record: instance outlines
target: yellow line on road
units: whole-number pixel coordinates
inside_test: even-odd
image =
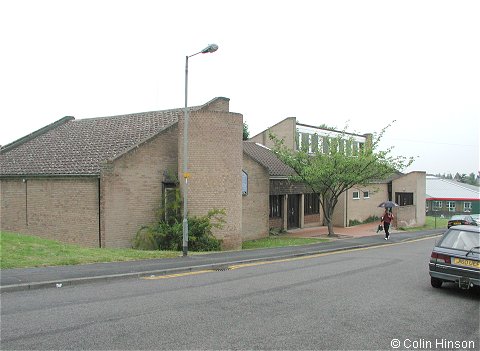
[[[422,241],[438,237],[436,236],[434,237],[429,237],[411,240],[402,242],[386,244],[381,244],[374,246],[362,247],[358,248],[348,249],[338,251],[334,251],[309,255],[295,257],[269,261],[263,261],[243,264],[233,265],[228,267],[230,270],[255,266],[274,263],[287,262],[301,260],[305,259],[309,259],[338,254],[374,249],[400,245],[408,243]]]
[[[181,273],[166,275],[157,276],[153,275],[148,277],[142,277],[139,279],[152,280],[164,279],[173,278],[187,276],[201,274],[207,273],[214,272],[214,270],[198,270],[200,271],[196,271]]]
[[[436,236],[428,237],[404,241],[396,243],[384,244],[380,244],[373,246],[364,247],[348,249],[308,255],[289,258],[266,261],[261,261],[234,265],[228,266],[227,270],[231,270],[276,263],[287,262],[309,259],[338,254],[360,251],[395,246],[415,242],[433,239],[441,235]],[[141,279],[149,280],[153,280],[173,278],[208,273],[215,272],[215,270],[200,270],[196,271],[174,274],[157,276],[143,277]]]

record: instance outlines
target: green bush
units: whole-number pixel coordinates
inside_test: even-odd
[[[157,250],[159,249],[155,239],[155,232],[152,227],[142,226],[137,232],[135,237],[133,238],[132,247],[136,249],[143,250]]]
[[[349,220],[349,226],[354,226],[358,225],[363,223],[355,219],[353,220]]]
[[[368,217],[367,219],[362,222],[365,223],[379,222],[380,221],[380,217],[379,217],[375,215]]]
[[[284,230],[285,229],[272,227],[269,230],[269,236],[278,236],[287,232]]]
[[[183,220],[180,218],[170,218],[168,221],[162,220],[150,226],[143,226],[137,233],[133,241],[133,247],[137,249],[150,250],[170,250],[181,251],[183,248]],[[189,239],[188,244],[189,251],[217,251],[221,250],[221,241],[214,237],[212,233],[212,228],[222,228],[224,221],[225,210],[210,210],[207,215],[188,218]]]
[[[189,234],[189,249],[195,251],[217,251],[221,250],[221,240],[216,239],[212,233],[212,228],[221,228],[225,222],[223,218],[225,214],[225,210],[219,210],[216,209],[209,211],[207,215],[198,217],[188,218]],[[182,246],[183,244],[183,232],[182,233]],[[183,225],[181,230],[183,231]]]
[[[379,222],[380,221],[380,217],[379,217],[375,215],[369,217],[363,221],[355,220],[357,219],[351,220],[349,220],[349,226],[353,226],[375,222]]]

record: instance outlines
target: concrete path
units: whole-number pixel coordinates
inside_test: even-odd
[[[368,236],[383,235],[383,237],[386,233],[382,232],[377,233],[377,229],[379,222],[375,222],[373,223],[363,224],[345,228],[339,227],[334,227],[334,233],[339,236],[339,239],[346,238],[358,238]],[[299,237],[309,237],[328,238],[328,227],[324,226],[319,227],[314,227],[298,229],[289,230],[286,235],[290,236]],[[390,234],[402,232],[395,229],[396,228],[391,228]]]

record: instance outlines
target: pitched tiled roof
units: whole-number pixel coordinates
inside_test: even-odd
[[[272,150],[258,143],[244,141],[244,152],[263,166],[268,169],[270,176],[285,177],[291,176],[297,173],[290,167],[285,164],[274,154]]]
[[[452,180],[445,179],[429,176],[426,179],[426,199],[461,200],[480,200],[480,188],[474,186],[468,185]]]
[[[101,164],[120,155],[132,147],[150,138],[166,128],[178,122],[179,116],[183,116],[183,109],[166,110],[124,115],[75,120],[72,116],[64,118],[8,145],[3,146],[0,150],[0,176],[33,175],[99,175]],[[191,110],[198,110],[202,106],[189,108]]]

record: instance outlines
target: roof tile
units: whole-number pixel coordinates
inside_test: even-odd
[[[291,176],[297,173],[289,166],[284,163],[276,156],[272,150],[260,144],[252,142],[244,141],[244,152],[263,166],[268,169],[270,176],[286,177]]]
[[[174,109],[169,110],[76,120],[71,117],[61,124],[52,124],[52,127],[32,134],[0,149],[0,176],[37,175],[98,175],[103,162],[114,158],[132,147],[137,145],[177,122],[183,114],[183,109]],[[196,110],[201,107],[193,107],[189,110]]]

